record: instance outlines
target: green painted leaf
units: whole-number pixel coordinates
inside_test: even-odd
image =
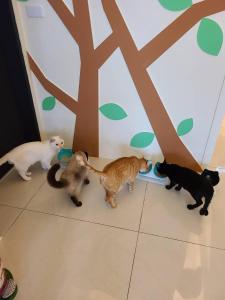
[[[219,53],[223,44],[223,32],[219,24],[216,22],[208,18],[205,18],[201,20],[197,35],[197,41],[200,48],[205,52],[211,55],[217,56]]]
[[[159,1],[162,6],[168,10],[173,11],[181,11],[190,7],[191,5],[192,7],[192,0],[159,0]]]
[[[130,144],[130,146],[138,148],[145,148],[150,145],[153,141],[155,136],[154,133],[146,132],[140,132],[132,137]]]
[[[185,135],[191,131],[193,127],[193,120],[191,117],[190,119],[186,119],[181,122],[178,126],[177,131],[178,136],[182,136]]]
[[[51,111],[49,110],[51,110],[55,107],[56,103],[55,97],[51,96],[50,97],[46,97],[42,102],[42,106],[43,110]]]
[[[125,112],[123,108],[118,105],[114,103],[109,103],[102,105],[99,109],[104,116],[112,120],[121,120],[127,117],[127,113]]]

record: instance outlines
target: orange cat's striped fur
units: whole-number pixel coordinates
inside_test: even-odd
[[[135,179],[139,171],[148,171],[148,166],[147,161],[143,158],[138,158],[133,156],[131,157],[123,157],[116,160],[106,165],[102,171],[97,170],[88,164],[87,166],[96,173],[100,175],[100,181],[106,192],[106,201],[109,202],[112,208],[115,208],[117,205],[115,201],[115,197],[118,191],[122,188],[123,184],[128,183],[129,191],[133,191]]]

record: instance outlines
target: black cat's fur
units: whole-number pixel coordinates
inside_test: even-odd
[[[194,209],[198,207],[203,204],[202,198],[204,197],[205,201],[204,205],[200,210],[200,215],[208,216],[208,207],[210,203],[214,193],[214,188],[212,187],[219,183],[219,173],[216,171],[211,171],[206,169],[200,174],[190,169],[174,164],[169,164],[164,161],[163,163],[159,163],[157,169],[158,172],[167,176],[170,180],[170,184],[166,186],[167,189],[171,189],[176,185],[175,190],[180,191],[182,187],[189,192],[195,200],[197,202],[194,204],[188,204],[187,207],[189,209]]]

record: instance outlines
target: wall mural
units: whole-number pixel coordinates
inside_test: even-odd
[[[181,11],[188,8],[192,6],[192,0],[159,0],[159,1],[163,7],[169,10],[174,11]]]
[[[207,17],[225,10],[225,1],[217,0],[207,0],[194,4],[189,0],[158,0],[164,8],[173,11],[186,10],[173,22],[143,47],[138,50],[119,9],[115,1],[109,0],[102,0],[103,8],[111,27],[112,32],[98,47],[94,49],[88,4],[88,0],[73,0],[73,4],[76,15],[74,16],[62,0],[48,0],[48,1],[79,47],[81,64],[78,99],[74,99],[45,77],[42,71],[28,52],[28,57],[31,70],[45,89],[49,92],[50,96],[44,99],[42,104],[43,110],[50,110],[54,108],[57,99],[76,115],[76,120],[73,143],[73,150],[82,149],[88,151],[90,155],[99,156],[99,111],[106,117],[112,120],[118,121],[128,117],[126,111],[120,106],[115,103],[107,103],[99,108],[98,101],[98,70],[118,47],[121,51],[123,56],[154,132],[140,132],[131,138],[130,146],[140,148],[149,146],[156,137],[164,156],[170,162],[176,162],[200,172],[201,167],[183,143],[180,137],[190,132],[195,122],[191,118],[180,122],[175,128],[146,69],[173,45],[188,31],[200,21],[197,37],[197,42],[201,50],[210,55],[219,55],[223,42],[223,33],[221,27],[214,21]]]
[[[56,104],[56,100],[54,96],[48,96],[50,97],[46,97],[42,102],[42,109],[46,111],[48,111],[53,110]]]

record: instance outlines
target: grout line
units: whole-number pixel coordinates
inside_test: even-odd
[[[26,209],[28,205],[29,205],[32,200],[44,185],[47,182],[44,180],[36,191],[31,197],[25,205],[24,207],[21,207],[9,204],[3,203],[0,202],[0,206],[4,206],[12,208],[14,208],[22,210]]]
[[[137,246],[139,235],[142,234],[148,235],[160,238],[163,238],[171,240],[200,246],[217,250],[224,251],[225,251],[225,248],[221,248],[213,246],[201,244],[202,243],[197,243],[166,236],[164,236],[152,233],[148,233],[143,231],[140,231],[140,228],[142,220],[143,215],[144,205],[146,201],[146,195],[147,191],[148,183],[146,183],[144,199],[143,201],[141,214],[138,231],[136,230],[121,227],[112,225],[104,224],[96,222],[85,220],[79,219],[77,218],[64,216],[52,213],[40,211],[29,209],[27,207],[36,195],[46,182],[44,181],[40,186],[38,189],[31,198],[25,207],[23,208],[2,203],[0,203],[0,206],[4,206],[21,210],[21,211],[6,231],[3,235],[3,237],[6,235],[16,222],[19,218],[23,212],[28,211],[30,212],[43,214],[47,215],[54,216],[66,219],[71,220],[88,223],[102,226],[107,227],[133,232],[138,233],[135,250],[132,267],[129,285],[127,297],[128,297],[132,275]]]
[[[140,229],[142,221],[143,214],[145,202],[146,202],[146,196],[148,187],[148,183],[146,183],[146,185],[144,197],[142,208],[140,221],[139,226],[138,232],[140,233]]]
[[[225,251],[225,248],[221,248],[213,246],[206,245],[199,243],[197,243],[189,241],[182,240],[175,238],[164,236],[159,235],[157,234],[142,232],[139,233],[142,234],[143,234],[156,237],[160,238],[167,239],[175,241],[184,243],[189,244],[200,246],[207,248],[216,249],[216,250]]]
[[[132,277],[134,265],[136,255],[138,243],[139,237],[139,233],[138,231],[137,238],[135,248],[133,260],[132,265],[130,277],[128,289],[127,294],[126,300],[128,300],[130,289]]]
[[[5,179],[6,181],[6,179],[15,169],[13,165],[12,168],[0,179],[0,183],[4,182]]]
[[[0,202],[0,206],[4,206],[12,208],[20,209],[21,210],[17,217],[15,219],[3,235],[3,239],[6,235],[14,225],[22,214],[26,209],[26,208],[32,200],[40,190],[45,183],[45,179],[43,182],[36,191],[31,197],[28,202],[25,206],[26,207],[21,208],[21,207],[12,206],[5,204],[1,204]]]
[[[132,264],[130,276],[128,288],[126,300],[128,300],[130,289],[132,277],[133,274],[134,264],[136,256],[137,249],[139,237],[141,224],[142,220],[143,213],[145,201],[146,199],[146,195],[148,184],[147,182],[146,184],[144,198],[142,205],[141,215],[139,225],[137,237],[135,248]]]
[[[2,237],[4,238],[7,234],[17,221],[22,214],[24,210],[21,209],[20,213],[18,215],[9,227],[3,234]]]
[[[121,227],[112,225],[104,224],[92,221],[85,220],[72,217],[64,216],[53,213],[48,212],[38,211],[27,208],[23,210],[26,211],[30,212],[43,214],[51,216],[54,216],[70,220],[82,222],[98,225],[106,227],[111,227],[113,228],[137,233],[138,231],[131,229]]]
[[[21,210],[25,209],[24,208],[11,205],[3,203],[0,203],[0,206],[5,206],[6,207],[13,208]]]
[[[33,199],[38,193],[45,184],[46,182],[46,180],[43,181],[43,182],[36,191],[31,197],[28,201],[26,205],[24,206],[23,210],[27,209],[28,205],[30,204]]]

